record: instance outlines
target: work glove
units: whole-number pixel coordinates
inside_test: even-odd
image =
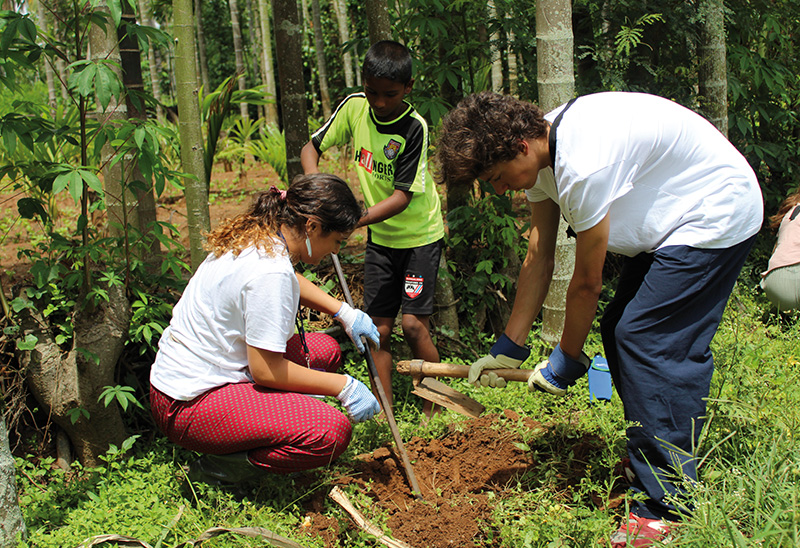
[[[356,346],[359,352],[363,354],[366,350],[361,338],[362,335],[374,343],[376,349],[380,343],[380,336],[377,328],[367,314],[360,310],[355,309],[346,303],[342,303],[340,310],[333,316],[341,323],[344,328],[346,333]]]
[[[361,382],[349,375],[345,375],[347,379],[345,386],[338,395],[337,398],[345,408],[352,421],[358,423],[368,420],[381,410],[377,400],[370,390]]]
[[[564,396],[568,386],[572,385],[587,372],[592,363],[583,351],[578,361],[567,355],[561,350],[560,345],[556,345],[549,358],[535,367],[533,373],[528,380],[529,391],[541,391],[560,396]]]
[[[505,387],[507,381],[491,371],[484,374],[484,370],[518,368],[528,357],[531,349],[514,343],[507,335],[502,334],[490,350],[490,354],[478,360],[470,366],[468,381],[475,386]]]

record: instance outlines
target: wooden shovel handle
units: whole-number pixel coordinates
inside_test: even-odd
[[[399,374],[408,375],[415,377],[436,377],[467,378],[471,366],[459,364],[439,363],[420,360],[402,360],[397,363],[396,368]],[[491,369],[484,372],[491,371],[507,381],[527,382],[533,371],[532,369]]]

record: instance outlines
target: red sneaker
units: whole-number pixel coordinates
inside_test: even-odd
[[[667,543],[670,528],[668,524],[662,520],[645,518],[637,516],[631,513],[626,523],[622,523],[619,529],[611,535],[610,542],[612,548],[639,547],[650,547],[656,542]]]

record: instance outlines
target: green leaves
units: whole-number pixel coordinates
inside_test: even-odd
[[[76,204],[79,203],[85,189],[87,188],[94,191],[100,195],[103,195],[103,187],[101,182],[96,173],[87,169],[62,165],[57,168],[58,174],[53,183],[52,194],[57,194],[66,189],[72,197]]]
[[[124,88],[117,71],[121,70],[118,64],[106,59],[98,59],[94,60],[82,60],[71,64],[68,68],[73,70],[68,79],[69,88],[75,89],[83,98],[91,98],[94,94],[103,110],[107,109],[112,97],[120,101]]]
[[[6,52],[21,41],[23,45],[35,46],[37,34],[37,29],[35,24],[30,18],[28,14],[23,15],[19,13],[11,11],[2,11],[0,14],[0,19],[6,19],[6,24],[0,37],[0,51]]]
[[[663,22],[665,18],[659,13],[653,14],[646,14],[640,17],[631,25],[622,25],[615,38],[616,54],[621,55],[630,56],[632,49],[643,43],[642,39],[644,27],[659,21]]]
[[[34,349],[38,343],[38,338],[31,334],[27,334],[23,339],[17,339],[16,342],[17,349],[23,351],[29,351]]]
[[[469,205],[456,208],[448,212],[447,218],[449,229],[447,240],[450,255],[456,262],[448,265],[452,271],[454,292],[459,296],[459,310],[473,312],[484,307],[489,309],[507,301],[507,295],[515,284],[506,271],[510,260],[515,254],[519,257],[524,253],[525,242],[520,237],[525,227],[517,219],[508,197],[491,194],[475,200]]]
[[[91,4],[94,9],[107,7],[110,13],[115,26],[116,28],[120,25],[122,13],[122,9],[121,0],[92,0]]]
[[[129,405],[133,405],[143,410],[143,406],[138,401],[135,396],[135,391],[133,387],[116,385],[117,386],[105,386],[103,391],[98,398],[98,401],[101,401],[107,407],[113,402],[115,401],[122,407],[123,411],[127,411]]]

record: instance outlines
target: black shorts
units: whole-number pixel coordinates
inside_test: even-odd
[[[369,316],[395,318],[402,304],[402,313],[423,316],[432,315],[434,308],[434,297],[443,240],[415,248],[395,249],[375,244],[368,239],[365,258],[364,303],[365,311]]]

